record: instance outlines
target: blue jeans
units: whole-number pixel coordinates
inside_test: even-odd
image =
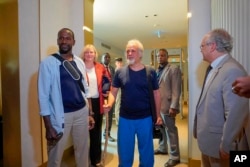
[[[119,167],[132,167],[134,159],[134,150],[136,137],[137,137],[139,156],[139,167],[153,167],[154,165],[154,153],[153,146],[152,125],[152,116],[141,119],[132,120],[130,119],[126,119],[122,117],[119,118],[118,133],[118,147],[119,163]]]

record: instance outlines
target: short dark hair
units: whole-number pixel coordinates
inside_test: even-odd
[[[67,28],[62,28],[60,31],[59,29],[58,36],[60,32],[66,30],[66,31],[70,31],[72,35],[72,37],[75,41],[74,34],[74,33],[71,29]]]
[[[168,56],[168,51],[164,48],[162,48],[158,50],[158,52],[162,51],[166,53]]]
[[[120,58],[115,58],[115,62],[116,61],[122,62],[122,58],[118,57]]]

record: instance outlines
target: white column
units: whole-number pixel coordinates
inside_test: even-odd
[[[193,120],[194,120],[196,104],[201,91],[202,83],[204,76],[206,65],[203,61],[199,46],[203,36],[209,31],[211,26],[210,19],[210,13],[211,9],[210,0],[203,1],[199,0],[189,0],[188,7],[188,12],[192,12],[192,16],[189,20],[188,41],[188,57],[189,55],[188,61],[189,65],[188,66],[189,94],[189,134],[188,138],[189,140],[188,144],[189,150],[189,158],[194,159],[200,159],[200,152],[197,145],[197,141],[193,137]]]

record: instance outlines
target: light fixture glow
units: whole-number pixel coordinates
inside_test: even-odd
[[[85,30],[92,33],[93,31],[93,30],[86,26],[83,26],[83,30]]]
[[[190,12],[187,13],[187,18],[191,18],[192,17],[192,13]]]

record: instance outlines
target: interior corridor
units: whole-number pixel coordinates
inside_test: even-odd
[[[181,157],[181,163],[176,166],[177,167],[187,167],[188,165],[188,106],[184,104],[182,114],[178,114],[176,118],[176,122],[178,127],[179,136],[179,140]],[[107,152],[105,161],[106,167],[117,167],[118,165],[117,144],[117,142],[108,142]],[[164,165],[167,161],[168,159],[168,155],[155,155],[155,167],[164,167]],[[65,158],[64,158],[63,162],[62,167],[71,167],[75,166],[74,158],[73,154],[72,156]],[[139,165],[139,158],[138,154],[137,145],[135,147],[135,154],[133,167],[138,167]],[[117,130],[117,126],[113,120],[113,123],[111,135],[113,138],[117,139],[117,133],[116,135]],[[158,139],[154,139],[154,145],[156,149],[158,145]],[[104,120],[103,129],[104,131],[105,122]],[[103,142],[103,146],[105,141],[103,137]]]

